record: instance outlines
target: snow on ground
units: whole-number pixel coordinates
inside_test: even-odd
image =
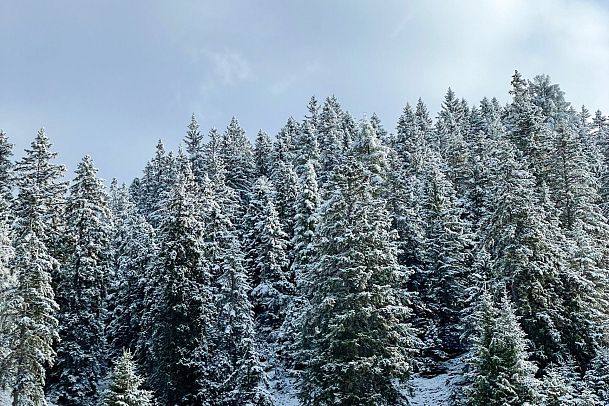
[[[413,394],[409,401],[411,406],[447,406],[451,404],[451,398],[455,390],[463,381],[463,359],[459,358],[455,358],[444,363],[445,373],[430,377],[416,375],[411,382],[411,386],[413,389]]]
[[[0,390],[0,406],[10,406],[12,402],[10,394],[10,391],[6,390]],[[49,406],[56,406],[55,404],[49,401],[47,402]]]

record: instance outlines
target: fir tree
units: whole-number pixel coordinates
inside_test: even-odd
[[[592,360],[590,369],[586,372],[585,379],[590,388],[595,392],[598,398],[599,402],[604,402],[603,404],[609,403],[609,350],[605,348],[599,351],[598,350],[596,357]]]
[[[201,182],[205,171],[205,147],[202,134],[201,134],[197,120],[193,112],[190,123],[188,126],[188,130],[184,140],[188,156],[191,163],[193,174],[197,182]]]
[[[562,347],[560,328],[564,311],[560,298],[562,274],[566,265],[566,241],[553,214],[555,210],[547,197],[547,189],[544,194],[536,193],[535,178],[514,159],[513,153],[507,145],[498,157],[500,165],[497,170],[498,182],[494,187],[492,201],[493,212],[488,215],[483,225],[482,243],[490,255],[492,286],[506,286],[509,297],[514,304],[516,313],[521,319],[522,327],[532,343],[532,354],[542,367],[547,363],[557,361]]]
[[[175,179],[175,164],[174,159],[171,153],[167,153],[161,140],[159,140],[156,147],[155,156],[145,165],[144,174],[139,182],[138,193],[134,195],[134,199],[140,211],[146,219],[154,228],[158,228],[160,224],[160,217],[164,201]]]
[[[248,226],[245,249],[247,265],[253,285],[252,295],[256,317],[259,324],[268,333],[282,324],[285,314],[285,310],[293,293],[293,285],[289,278],[288,271],[289,262],[286,252],[287,236],[282,230],[274,203],[271,186],[265,177],[261,177],[256,182],[253,188],[245,220]]]
[[[263,131],[259,131],[256,138],[253,151],[256,168],[257,176],[263,176],[270,177],[272,169],[272,142],[268,134]]]
[[[150,358],[142,342],[146,340],[149,326],[143,325],[144,315],[149,303],[146,303],[146,296],[150,294],[149,277],[156,253],[156,248],[153,229],[139,212],[130,197],[125,186],[115,189],[111,206],[113,221],[112,250],[113,274],[113,282],[112,296],[108,298],[108,304],[114,305],[110,314],[107,330],[110,358],[117,359],[122,354],[123,348],[136,353],[139,359],[145,360]]]
[[[105,394],[102,405],[105,406],[154,406],[154,401],[152,392],[145,390],[141,388],[144,380],[137,375],[136,368],[133,357],[129,351],[124,351],[117,363],[112,374],[112,380]]]
[[[2,292],[0,307],[0,343],[7,346],[0,353],[0,386],[8,386],[12,388],[12,405],[47,406],[44,395],[45,377],[45,369],[52,366],[56,356],[54,345],[58,339],[58,323],[56,316],[58,309],[52,286],[51,273],[57,266],[57,262],[49,253],[43,241],[45,226],[43,218],[48,215],[41,203],[41,196],[32,192],[32,189],[22,188],[15,202],[19,208],[14,232],[15,246],[15,255],[12,265],[15,281],[13,286]]]
[[[61,268],[57,292],[57,299],[61,310],[59,314],[61,341],[58,350],[57,362],[53,372],[52,392],[59,402],[66,405],[94,405],[100,393],[99,383],[105,372],[105,310],[106,276],[109,265],[110,214],[102,182],[96,176],[97,171],[90,157],[86,156],[79,164],[71,187],[66,209],[68,238],[66,262]]]
[[[539,399],[538,384],[534,377],[537,368],[528,359],[527,345],[525,335],[520,326],[511,305],[505,295],[497,308],[494,304],[489,294],[485,292],[480,299],[479,307],[475,317],[475,334],[470,362],[472,383],[468,390],[468,405],[475,406],[481,405],[503,406],[501,405],[522,406],[536,403]]]
[[[203,229],[201,221],[201,210],[196,200],[197,188],[188,162],[181,158],[182,165],[176,182],[169,194],[165,203],[158,235],[160,246],[153,272],[151,276],[153,289],[151,298],[152,306],[147,315],[147,325],[151,327],[149,343],[153,361],[153,369],[150,379],[151,385],[162,402],[173,405],[194,404],[199,394],[199,382],[208,362],[201,358],[200,347],[208,347],[201,342],[210,338],[213,316],[209,269],[205,261],[201,237]]]
[[[409,311],[399,285],[405,278],[398,263],[394,232],[390,230],[390,219],[383,202],[374,196],[370,180],[363,165],[352,157],[337,169],[329,189],[334,191],[323,204],[316,239],[317,256],[307,280],[307,296],[311,303],[304,318],[301,354],[307,361],[300,383],[300,394],[304,404],[368,404],[385,405],[396,404],[402,396],[394,385],[394,379],[408,378],[410,371],[409,353],[412,348],[413,335],[406,321]]]
[[[14,166],[11,160],[13,154],[12,151],[13,146],[9,141],[5,132],[0,129],[0,193],[5,201],[3,208],[9,205],[6,203],[12,201],[13,177],[13,168]]]
[[[56,153],[51,151],[52,145],[44,129],[40,129],[31,145],[30,149],[26,149],[24,157],[15,164],[16,185],[19,191],[27,192],[32,203],[36,204],[36,211],[40,217],[40,223],[41,229],[35,231],[41,241],[46,247],[50,255],[58,261],[57,265],[64,260],[64,242],[65,202],[66,182],[62,180],[65,170],[64,166],[55,164],[51,162],[56,158]],[[31,209],[23,199],[15,203],[14,212],[15,217],[28,218],[27,212]],[[52,273],[53,282],[56,283],[56,268]]]

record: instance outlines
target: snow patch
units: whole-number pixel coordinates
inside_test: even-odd
[[[431,377],[415,375],[410,383],[413,390],[413,395],[409,398],[410,406],[448,406],[452,404],[452,399],[456,389],[463,383],[463,376],[464,360],[461,357],[446,361],[443,365],[445,373]]]

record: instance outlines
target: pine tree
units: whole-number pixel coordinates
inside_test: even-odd
[[[553,214],[555,210],[547,197],[547,190],[536,191],[534,177],[515,160],[513,152],[507,144],[498,157],[499,166],[497,170],[498,181],[494,187],[491,206],[495,210],[488,215],[483,225],[482,243],[490,255],[492,281],[491,286],[505,286],[517,314],[521,319],[522,327],[532,343],[531,354],[542,368],[547,363],[558,360],[562,347],[560,328],[564,311],[560,297],[562,286],[562,274],[566,265],[566,241]]]
[[[275,205],[282,229],[286,234],[288,239],[292,238],[294,234],[294,230],[295,202],[298,191],[298,179],[292,164],[288,162],[279,161],[275,163],[275,168],[272,172],[271,176],[274,192],[274,199]],[[291,250],[289,243],[287,249]]]
[[[606,309],[609,304],[609,279],[604,269],[609,257],[606,241],[609,237],[609,227],[599,204],[598,183],[586,160],[584,148],[577,136],[572,122],[563,117],[556,124],[556,145],[552,159],[552,179],[551,188],[565,233],[573,243],[570,254],[570,272],[563,278],[565,286],[563,297],[565,301],[567,322],[563,329],[564,340],[573,358],[582,370],[586,369],[599,346],[598,337],[602,336],[604,327],[609,321],[609,314]]]
[[[335,167],[340,163],[344,148],[343,143],[343,137],[341,125],[339,118],[340,111],[336,111],[335,99],[327,98],[324,104],[322,111],[318,120],[317,137],[319,148],[319,165],[317,165],[319,172],[319,181],[321,185],[326,183]],[[314,153],[311,159],[315,159]]]
[[[51,278],[51,273],[57,266],[57,261],[51,256],[42,240],[46,228],[43,220],[48,213],[41,204],[41,195],[33,193],[32,188],[24,188],[20,190],[16,200],[16,205],[19,209],[14,230],[15,257],[12,263],[13,273],[16,280],[13,286],[2,292],[0,307],[0,343],[6,344],[5,351],[0,351],[0,386],[8,386],[12,388],[13,405],[23,405],[44,406],[48,405],[44,396],[45,376],[45,369],[52,366],[56,355],[53,344],[59,339],[57,316],[58,306],[55,301]],[[27,181],[22,179],[22,185]],[[33,179],[28,182],[34,183]]]
[[[197,120],[193,112],[190,123],[188,126],[188,130],[184,140],[188,156],[191,163],[193,174],[197,182],[201,182],[204,174],[206,165],[205,160],[205,147],[202,134],[201,134]]]
[[[302,173],[305,165],[310,162],[315,166],[316,170],[319,168],[320,151],[316,133],[317,132],[316,128],[312,126],[310,122],[305,121],[297,134],[295,144],[297,147],[295,158],[295,168],[299,177]]]
[[[286,320],[282,327],[282,334],[286,339],[286,362],[292,365],[298,361],[298,337],[302,328],[302,317],[308,304],[305,285],[310,268],[316,256],[313,244],[315,232],[319,220],[318,215],[320,200],[315,170],[310,162],[299,181],[299,190],[295,205],[296,213],[294,219],[295,224],[294,233],[291,244],[293,248],[293,261],[290,267],[291,276],[295,282],[296,292],[286,312]]]
[[[158,236],[160,246],[153,272],[151,276],[153,289],[151,300],[152,305],[147,315],[147,325],[151,327],[149,345],[153,360],[153,370],[149,378],[151,385],[160,400],[165,403],[183,405],[195,403],[199,392],[199,381],[209,360],[201,359],[202,354],[199,350],[211,335],[210,329],[214,315],[210,286],[209,266],[205,261],[202,240],[201,210],[196,199],[198,192],[188,161],[181,157],[179,161],[181,166],[177,180],[167,197],[163,211]]]
[[[248,295],[250,288],[243,263],[244,257],[233,227],[223,216],[220,208],[216,207],[212,214],[213,234],[212,241],[217,245],[218,251],[212,261],[219,276],[217,280],[218,290],[216,303],[218,312],[217,317],[218,330],[215,337],[214,354],[212,361],[215,367],[213,378],[217,385],[220,399],[217,404],[228,405],[242,404],[263,405],[272,404],[266,388],[265,376],[256,347],[253,308]]]
[[[453,353],[463,350],[460,338],[463,332],[460,319],[465,301],[465,287],[469,280],[469,272],[471,241],[469,226],[463,219],[463,210],[459,205],[453,186],[442,170],[443,163],[440,157],[431,155],[429,159],[427,173],[424,179],[424,201],[422,209],[425,226],[424,258],[425,266],[423,287],[419,292],[425,305],[429,312],[428,321],[432,325],[429,333],[438,335],[439,342],[433,347],[436,353]]]
[[[589,386],[596,394],[600,402],[604,402],[603,404],[609,403],[609,350],[605,348],[597,352],[596,356],[592,361],[590,369],[586,372],[585,379]]]
[[[13,146],[9,141],[5,132],[0,129],[0,193],[5,201],[3,208],[9,205],[6,203],[12,201],[13,177],[13,168],[14,166],[11,160],[13,154],[12,151]]]
[[[26,149],[24,157],[15,164],[15,181],[19,191],[27,192],[29,199],[36,203],[36,210],[40,218],[41,230],[36,230],[37,235],[47,248],[50,255],[58,261],[57,265],[64,260],[64,249],[63,244],[65,220],[65,195],[67,183],[62,180],[65,170],[64,166],[52,163],[57,154],[51,151],[52,145],[44,130],[40,129],[31,145],[30,149]],[[27,212],[31,209],[23,200],[15,203],[14,215],[19,218],[28,218]],[[51,274],[55,285],[57,268]]]
[[[250,198],[245,220],[248,232],[245,237],[245,249],[247,265],[253,285],[252,295],[257,322],[267,334],[280,326],[284,318],[284,313],[294,289],[288,274],[288,258],[286,252],[287,236],[281,228],[273,199],[273,193],[270,183],[265,177],[261,177],[255,182]]]
[[[409,311],[399,285],[404,281],[404,275],[398,263],[394,232],[390,230],[390,220],[383,201],[374,196],[371,183],[364,166],[354,158],[350,158],[337,169],[328,189],[333,191],[322,206],[315,247],[317,255],[307,281],[307,296],[311,303],[304,317],[303,334],[301,345],[302,356],[307,362],[300,383],[300,394],[304,404],[362,404],[393,405],[402,397],[394,384],[394,379],[408,378],[410,374],[409,352],[412,348],[413,335],[406,321]]]
[[[156,253],[156,248],[153,229],[139,212],[130,197],[127,189],[123,186],[114,190],[113,201],[111,205],[113,222],[112,248],[113,280],[108,282],[113,283],[112,296],[108,298],[108,304],[112,306],[107,329],[110,359],[118,359],[124,349],[134,352],[140,360],[150,359],[142,342],[146,339],[149,327],[142,324],[147,306],[146,297],[150,292],[149,277]]]
[[[475,333],[471,358],[469,362],[471,369],[470,375],[472,382],[468,390],[468,405],[475,406],[489,405],[496,406],[508,405],[513,406],[522,406],[536,403],[539,399],[538,384],[534,377],[537,368],[528,359],[527,346],[525,335],[520,326],[508,299],[505,295],[497,308],[494,304],[489,294],[485,293],[481,296],[478,310],[475,317]]]
[[[136,367],[131,354],[128,350],[123,352],[114,369],[111,382],[108,389],[105,394],[102,405],[105,406],[154,406],[154,401],[152,392],[140,388],[145,380],[136,375]]]
[[[270,138],[267,133],[261,130],[257,134],[255,142],[253,151],[256,168],[257,176],[263,176],[270,177],[272,169],[272,142]]]
[[[89,156],[85,156],[77,167],[75,178],[71,186],[66,209],[67,221],[66,228],[68,235],[66,262],[61,268],[57,292],[57,300],[60,306],[60,342],[52,387],[53,396],[63,405],[94,405],[100,393],[99,383],[105,372],[105,317],[106,276],[109,266],[110,214],[102,182],[96,176],[97,170]]]
[[[248,199],[248,195],[255,180],[256,165],[251,144],[247,138],[237,119],[233,117],[229,125],[223,135],[220,145],[220,154],[226,170],[226,184],[238,193],[239,201],[239,215],[243,215],[247,206]]]
[[[138,193],[134,195],[134,199],[140,211],[146,219],[155,229],[159,227],[160,223],[160,217],[164,201],[169,191],[175,180],[175,162],[172,154],[166,152],[163,143],[159,140],[156,147],[155,156],[145,165],[144,174],[139,182]]]

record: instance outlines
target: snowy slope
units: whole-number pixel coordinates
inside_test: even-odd
[[[10,391],[6,391],[0,390],[0,406],[10,406],[11,402]],[[49,401],[47,406],[56,406],[55,404]]]
[[[446,372],[436,376],[431,377],[415,376],[412,381],[411,385],[414,391],[413,396],[409,398],[410,406],[447,406],[451,404],[451,398],[454,391],[463,381],[463,361],[460,357],[447,361],[444,365]]]

